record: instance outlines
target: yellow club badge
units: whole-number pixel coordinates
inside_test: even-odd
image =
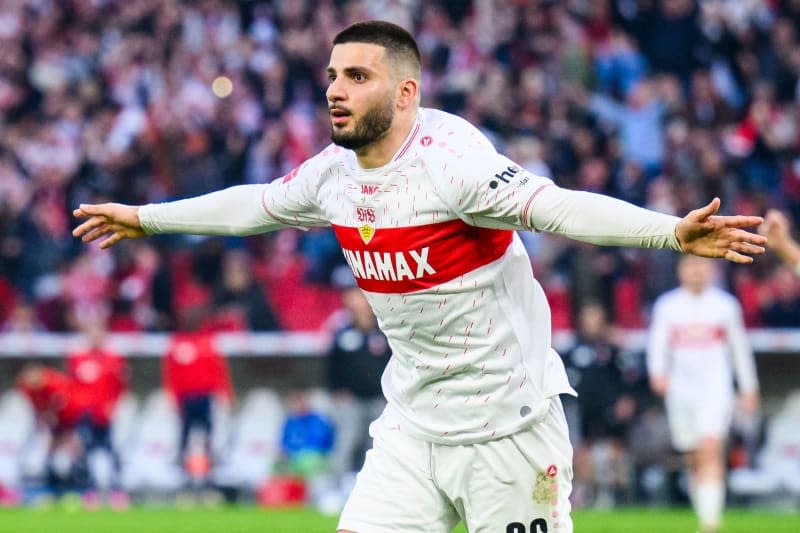
[[[357,228],[361,237],[365,244],[368,244],[372,239],[376,231],[375,224],[375,210],[371,207],[356,207],[356,218],[360,224]]]

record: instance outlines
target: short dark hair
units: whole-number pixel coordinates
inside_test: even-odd
[[[355,23],[349,26],[336,35],[333,40],[334,45],[356,42],[379,45],[385,48],[389,57],[405,61],[411,66],[415,77],[419,77],[421,70],[421,55],[414,37],[405,29],[390,22],[378,20],[372,20]]]

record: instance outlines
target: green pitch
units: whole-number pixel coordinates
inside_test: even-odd
[[[147,509],[139,508],[123,512],[100,511],[94,512],[57,509],[38,510],[0,509],[0,533],[262,533],[333,533],[337,522],[336,518],[323,516],[310,510],[265,510],[249,507],[227,507],[216,509]],[[576,533],[695,533],[695,520],[688,510],[647,509],[595,511],[580,510],[573,513]],[[800,515],[765,511],[760,512],[732,510],[726,513],[724,533],[752,533],[756,532],[793,533],[800,531]],[[459,527],[453,533],[464,533],[466,529]]]

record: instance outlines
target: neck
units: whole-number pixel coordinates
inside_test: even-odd
[[[398,113],[395,115],[394,122],[384,137],[369,145],[355,151],[358,163],[361,168],[368,169],[380,167],[390,162],[408,136],[416,119],[417,109],[410,113]]]

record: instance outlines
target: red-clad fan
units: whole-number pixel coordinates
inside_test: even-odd
[[[229,405],[233,399],[233,390],[227,364],[223,356],[215,347],[213,334],[200,328],[199,324],[206,313],[203,308],[196,308],[186,313],[182,330],[175,334],[162,362],[163,381],[164,387],[174,400],[180,411],[182,421],[181,438],[181,453],[185,453],[190,432],[195,426],[204,431],[206,453],[210,452],[209,447],[212,422],[211,417],[212,402],[216,398]]]

